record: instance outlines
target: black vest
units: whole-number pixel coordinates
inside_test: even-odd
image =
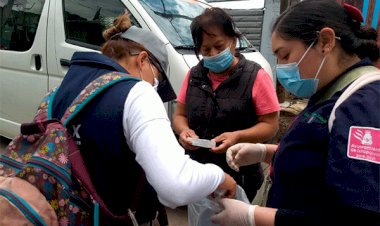
[[[199,137],[203,139],[211,139],[225,132],[240,130],[249,128],[257,123],[257,117],[254,105],[252,99],[252,89],[257,73],[261,68],[259,65],[251,61],[246,60],[243,55],[240,55],[238,64],[231,70],[231,76],[220,84],[214,92],[212,89],[210,80],[208,77],[208,69],[203,67],[203,61],[199,62],[196,66],[191,69],[187,90],[186,101],[186,112],[188,119],[189,127],[194,130]],[[257,173],[260,169],[259,164],[243,167],[241,168],[240,173],[237,173],[228,166],[225,159],[225,153],[219,154],[213,153],[206,149],[187,152],[191,157],[196,160],[203,163],[214,163],[220,166],[225,171],[235,178],[238,183],[242,180],[240,175],[251,174],[255,171],[258,175],[257,180],[261,185],[262,177],[261,172]]]

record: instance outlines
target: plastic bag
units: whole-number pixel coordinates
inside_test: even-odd
[[[209,197],[207,197],[197,202],[189,204],[188,207],[188,222],[189,226],[219,226],[217,225],[212,223],[211,220],[211,216],[215,213],[221,211],[220,207],[216,201]],[[244,190],[238,185],[237,188],[236,195],[235,199],[242,201],[249,204],[250,203],[248,199]]]

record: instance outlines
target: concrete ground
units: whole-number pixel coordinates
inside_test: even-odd
[[[170,226],[188,226],[188,221],[187,208],[186,206],[182,206],[175,209],[167,208],[166,207],[168,217],[169,225]]]

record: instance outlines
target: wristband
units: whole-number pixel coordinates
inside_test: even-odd
[[[266,145],[261,143],[257,143],[258,146],[259,144],[261,154],[260,158],[260,162],[263,162],[265,158],[267,150],[266,149]]]
[[[249,215],[249,219],[248,217],[250,225],[251,226],[256,226],[254,217],[254,213],[255,209],[257,206],[258,205],[251,205],[250,204],[248,213]]]

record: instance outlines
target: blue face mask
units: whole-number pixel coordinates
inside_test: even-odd
[[[226,71],[231,65],[234,59],[234,56],[231,54],[230,49],[228,46],[227,48],[218,54],[214,56],[209,57],[205,56],[203,58],[203,66],[211,70],[212,72],[219,73]]]
[[[301,79],[298,65],[303,59],[311,48],[313,46],[314,42],[313,42],[306,51],[297,64],[297,62],[288,64],[277,64],[276,69],[276,75],[278,80],[283,87],[291,93],[298,97],[303,98],[309,98],[316,93],[318,86],[319,80],[317,77],[324,63],[326,56],[324,57],[314,78],[312,79]]]

